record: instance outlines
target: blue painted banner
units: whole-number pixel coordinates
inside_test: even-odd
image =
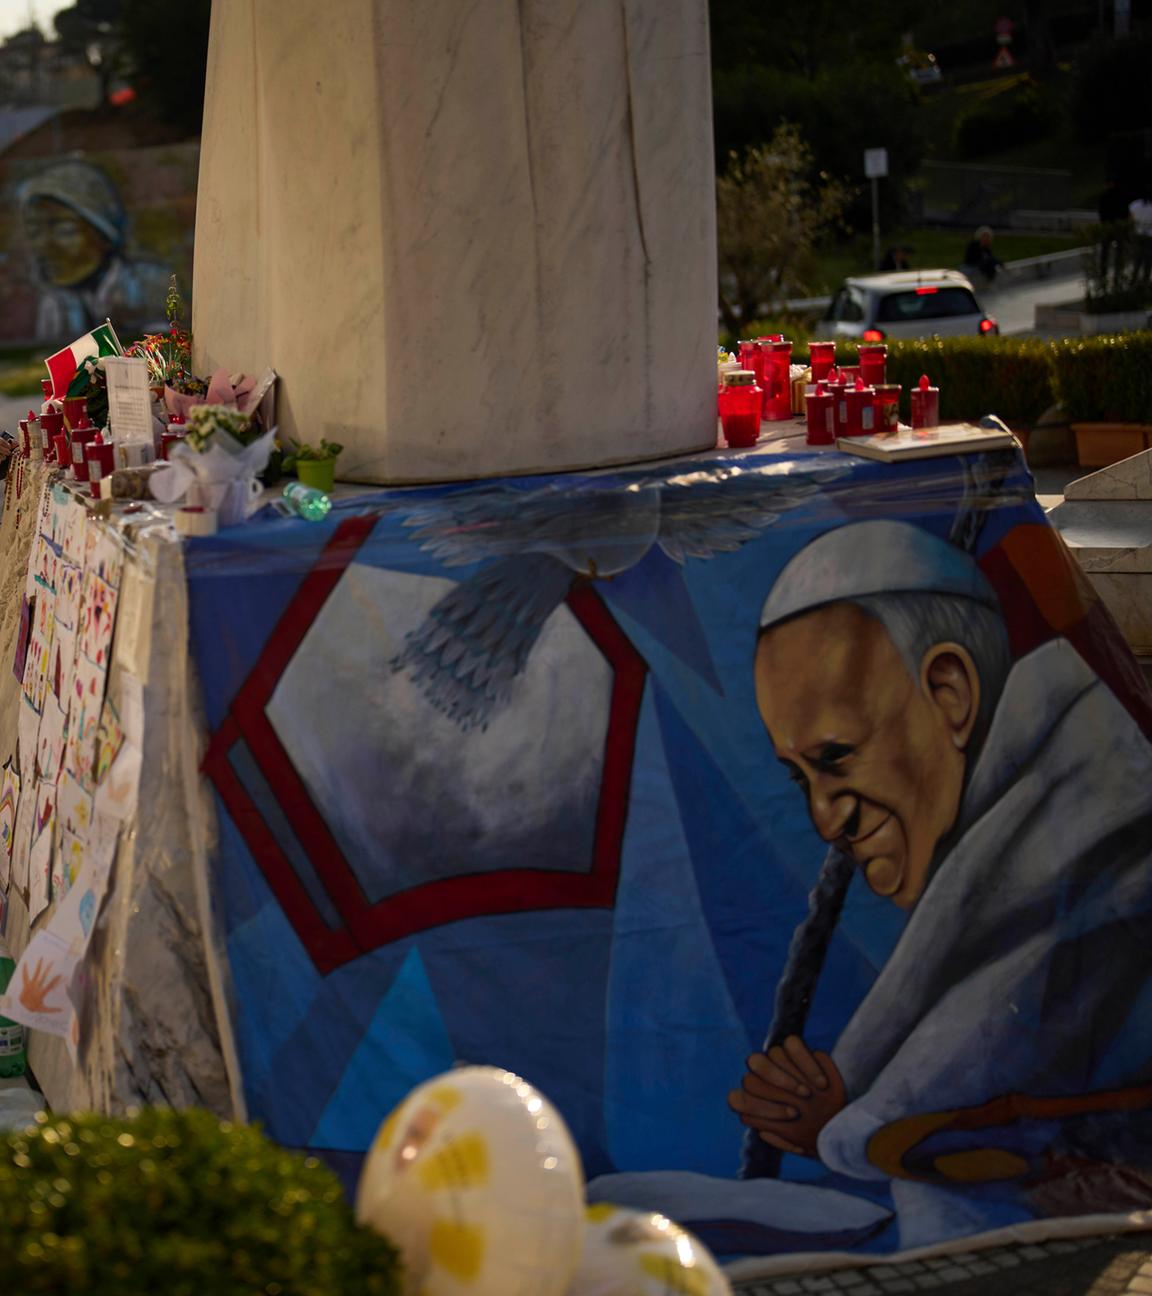
[[[557,1103],[579,1141],[592,1197],[659,1209],[695,1227],[724,1255],[838,1248],[889,1252],[1041,1217],[1129,1211],[1152,1196],[1151,981],[1152,699],[1114,627],[1037,506],[1022,462],[1003,451],[890,466],[833,455],[719,454],[627,471],[373,493],[338,505],[322,525],[271,518],[187,544],[193,645],[212,737],[204,767],[218,795],[221,840],[213,877],[235,992],[235,1028],[249,1109],[281,1143],[350,1159],[364,1152],[384,1114],[415,1084],[461,1061],[518,1070]]]

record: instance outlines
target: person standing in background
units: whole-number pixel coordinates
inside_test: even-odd
[[[1152,275],[1152,181],[1146,177],[1138,197],[1129,204],[1128,213],[1132,222],[1135,242],[1134,263],[1134,279],[1136,283],[1146,283]]]
[[[978,228],[965,250],[962,269],[972,277],[972,272],[978,273],[984,280],[987,285],[991,285],[995,280],[998,270],[1003,267],[1003,263],[995,255],[992,250],[993,230],[986,225]]]

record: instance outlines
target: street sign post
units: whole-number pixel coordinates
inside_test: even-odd
[[[888,153],[886,148],[878,147],[864,150],[864,172],[871,184],[873,252],[873,270],[878,269],[880,262],[880,235],[878,189],[878,180],[888,176]]]

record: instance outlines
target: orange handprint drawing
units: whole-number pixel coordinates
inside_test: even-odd
[[[51,964],[45,969],[43,959],[37,961],[35,969],[30,978],[26,965],[23,969],[23,981],[19,996],[20,1003],[31,1012],[54,1013],[61,1011],[61,1008],[48,1006],[46,1002],[48,994],[62,981],[60,975],[47,979],[52,970]]]

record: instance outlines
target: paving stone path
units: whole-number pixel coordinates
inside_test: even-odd
[[[1118,1236],[1060,1240],[1031,1245],[1003,1247],[927,1260],[842,1270],[829,1273],[746,1280],[734,1284],[735,1296],[895,1296],[899,1294],[932,1292],[942,1296],[1152,1296],[1152,1234],[1131,1233]]]

